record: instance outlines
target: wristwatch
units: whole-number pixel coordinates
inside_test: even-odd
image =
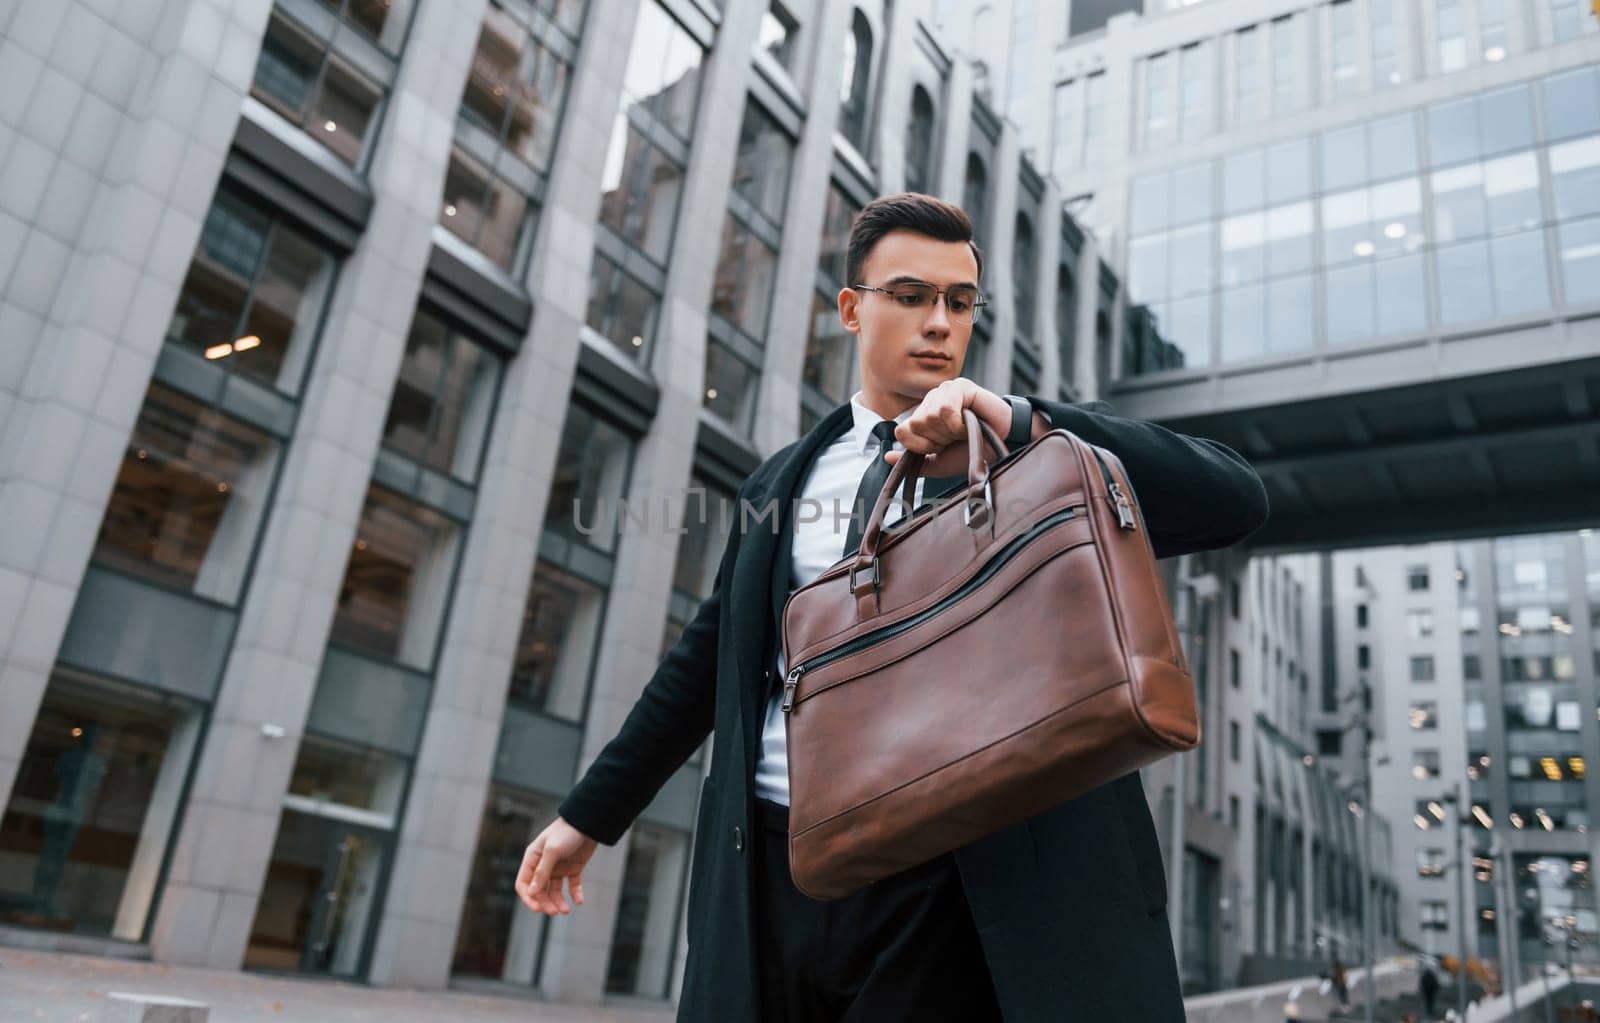
[[[1010,404],[1012,411],[1012,419],[1009,431],[1003,440],[1009,452],[1014,452],[1029,443],[1031,438],[1033,410],[1031,405],[1025,398],[1007,393],[1003,398]]]

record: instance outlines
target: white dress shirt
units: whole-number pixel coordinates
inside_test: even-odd
[[[877,456],[877,444],[870,432],[884,418],[861,405],[859,390],[849,399],[854,419],[852,427],[821,452],[797,497],[791,563],[791,591],[811,581],[841,559],[850,521],[849,517],[861,479]],[[789,802],[786,747],[786,728],[781,706],[781,685],[775,685],[767,706],[754,777],[755,796],[785,805]],[[900,518],[904,510],[901,501],[890,502],[884,518],[886,525]],[[781,680],[786,672],[780,641],[774,677]],[[914,503],[921,503],[924,479],[917,479]],[[897,424],[908,420],[915,407],[894,418]],[[904,446],[896,441],[892,448],[903,452]]]

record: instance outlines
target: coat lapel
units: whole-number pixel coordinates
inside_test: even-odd
[[[731,597],[731,621],[735,631],[740,704],[747,768],[752,770],[767,696],[760,683],[781,632],[777,631],[781,610],[789,592],[793,527],[791,505],[820,452],[850,428],[854,418],[848,401],[834,409],[793,448],[778,467],[764,492],[747,494],[753,514],[740,544]],[[753,517],[770,509],[775,512],[757,523]]]

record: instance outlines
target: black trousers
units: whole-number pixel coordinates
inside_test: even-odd
[[[758,798],[754,841],[760,1001],[764,1023],[877,1023],[898,1020],[984,1022],[1002,1018],[953,856],[946,855],[868,886],[841,901],[814,901],[793,886],[787,860],[787,807]]]

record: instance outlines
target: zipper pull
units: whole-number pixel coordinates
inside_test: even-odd
[[[1118,481],[1111,481],[1109,488],[1117,514],[1119,527],[1125,529],[1134,529],[1136,525],[1131,506]]]
[[[788,674],[783,689],[781,711],[786,714],[791,713],[794,707],[798,681],[804,670],[804,665],[793,668]]]

